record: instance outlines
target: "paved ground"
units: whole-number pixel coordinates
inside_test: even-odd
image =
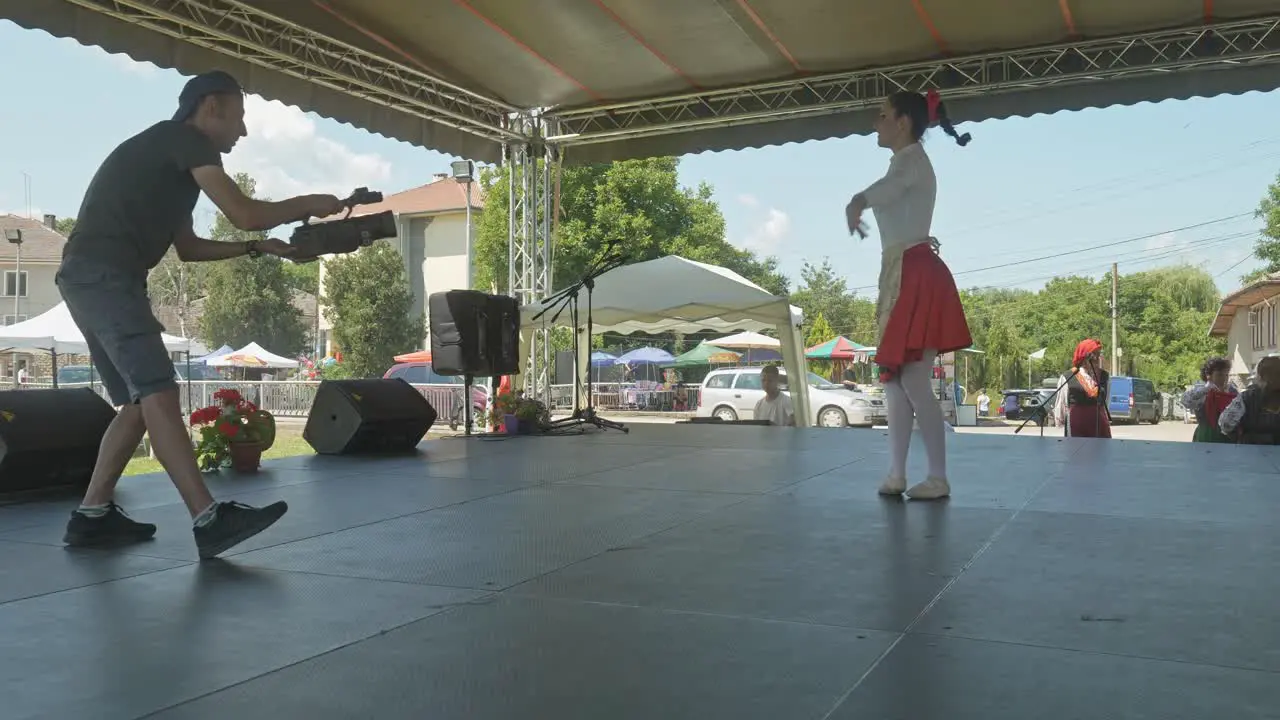
[[[1114,438],[1121,439],[1163,442],[1190,442],[1195,426],[1179,422],[1165,421],[1158,425],[1143,424],[1137,425],[1118,425],[1113,428]],[[956,433],[1013,436],[1018,425],[1008,425],[991,427],[966,427],[956,428]],[[610,418],[629,425],[634,424],[674,424],[678,419],[654,415],[645,416],[621,415]],[[1040,432],[1034,424],[1030,424],[1015,437],[1023,438],[1038,437]],[[1045,428],[1045,437],[1061,437],[1062,432],[1061,428]],[[883,426],[872,431],[886,431]],[[852,430],[852,432],[868,432],[865,430]]]
[[[274,461],[259,475],[220,474],[211,481],[218,496],[256,503],[286,498],[292,509],[278,525],[217,562],[195,563],[189,519],[164,477],[129,478],[118,498],[137,518],[161,526],[154,542],[115,551],[66,551],[58,542],[73,500],[0,508],[0,712],[5,720],[291,718],[645,720],[1045,720],[1099,718],[1194,720],[1280,717],[1280,594],[1279,455],[1271,448],[958,434],[950,445],[957,494],[948,502],[916,503],[876,496],[886,448],[881,432],[633,424],[631,434],[428,441],[417,456],[396,458],[304,457]],[[924,461],[917,446],[909,470],[918,478]]]

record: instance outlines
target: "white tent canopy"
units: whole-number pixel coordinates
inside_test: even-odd
[[[258,367],[278,369],[291,368],[296,368],[299,364],[298,360],[277,355],[266,350],[254,341],[239,349],[206,360],[206,364],[213,367]]]
[[[720,347],[736,349],[773,349],[782,347],[780,340],[755,332],[742,332],[713,340],[708,343]]]
[[[0,328],[0,350],[45,351],[57,354],[87,354],[89,350],[83,334],[73,320],[65,302],[38,316],[16,324]],[[203,353],[207,350],[196,341],[162,333],[162,341],[169,352]]]
[[[654,333],[777,329],[784,363],[790,377],[806,377],[807,371],[803,342],[798,331],[804,316],[785,296],[776,296],[730,270],[673,255],[616,268],[598,277],[591,297],[592,333]],[[573,325],[570,311],[559,313],[555,303],[538,302],[522,307],[521,317],[525,340],[534,329]],[[807,426],[809,421],[808,385],[802,384],[791,390],[797,425]],[[587,339],[579,342],[579,377],[588,371],[590,343]],[[583,290],[578,293],[580,333],[585,333],[588,294]],[[582,403],[575,384],[575,405]],[[550,307],[541,317],[535,317]]]

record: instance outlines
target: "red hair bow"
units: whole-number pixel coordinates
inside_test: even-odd
[[[926,96],[929,124],[935,124],[938,120],[938,109],[941,103],[941,99],[939,93],[932,89],[927,92]]]

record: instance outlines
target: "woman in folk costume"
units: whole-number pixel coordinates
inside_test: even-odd
[[[1205,362],[1201,370],[1201,383],[1186,391],[1182,398],[1183,406],[1195,414],[1197,423],[1193,436],[1193,442],[1229,443],[1235,441],[1219,429],[1219,418],[1224,411],[1238,395],[1238,390],[1229,380],[1230,362],[1224,357],[1213,357]]]
[[[879,145],[894,151],[887,174],[853,198],[846,210],[850,232],[865,237],[867,232],[860,216],[869,208],[873,213],[881,235],[882,255],[877,316],[880,336],[875,355],[886,394],[891,455],[889,474],[880,489],[881,494],[896,495],[905,492],[913,499],[936,499],[950,495],[945,458],[945,422],[932,386],[932,368],[938,355],[972,346],[972,340],[953,276],[938,254],[939,243],[930,236],[937,186],[933,166],[920,142],[927,128],[936,123],[963,147],[971,137],[956,133],[936,92],[926,95],[906,91],[892,95],[883,104],[875,124]],[[907,489],[906,464],[914,419],[918,421],[928,458],[927,479]]]
[[[1255,371],[1256,377],[1254,382],[1232,400],[1219,416],[1218,423],[1221,432],[1227,434],[1233,442],[1245,444],[1280,445],[1280,357],[1268,356],[1259,361]]]
[[[1109,393],[1109,375],[1101,366],[1102,343],[1095,339],[1087,339],[1080,342],[1075,350],[1066,388],[1068,405],[1067,431],[1071,437],[1112,438],[1108,405]]]

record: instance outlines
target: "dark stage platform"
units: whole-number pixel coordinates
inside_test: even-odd
[[[1201,720],[1280,717],[1280,468],[1272,448],[950,435],[953,499],[931,504],[883,500],[874,494],[886,464],[883,432],[634,424],[631,435],[430,441],[415,459],[309,458],[271,463],[261,476],[214,479],[216,495],[257,503],[286,498],[292,510],[278,525],[221,561],[197,564],[186,515],[166,478],[127,480],[120,498],[135,517],[161,524],[156,541],[122,551],[69,551],[58,545],[70,502],[0,508],[0,712],[3,718],[400,719],[764,720],[853,719],[947,720],[1140,718]],[[923,472],[923,448],[913,446],[913,473]]]

